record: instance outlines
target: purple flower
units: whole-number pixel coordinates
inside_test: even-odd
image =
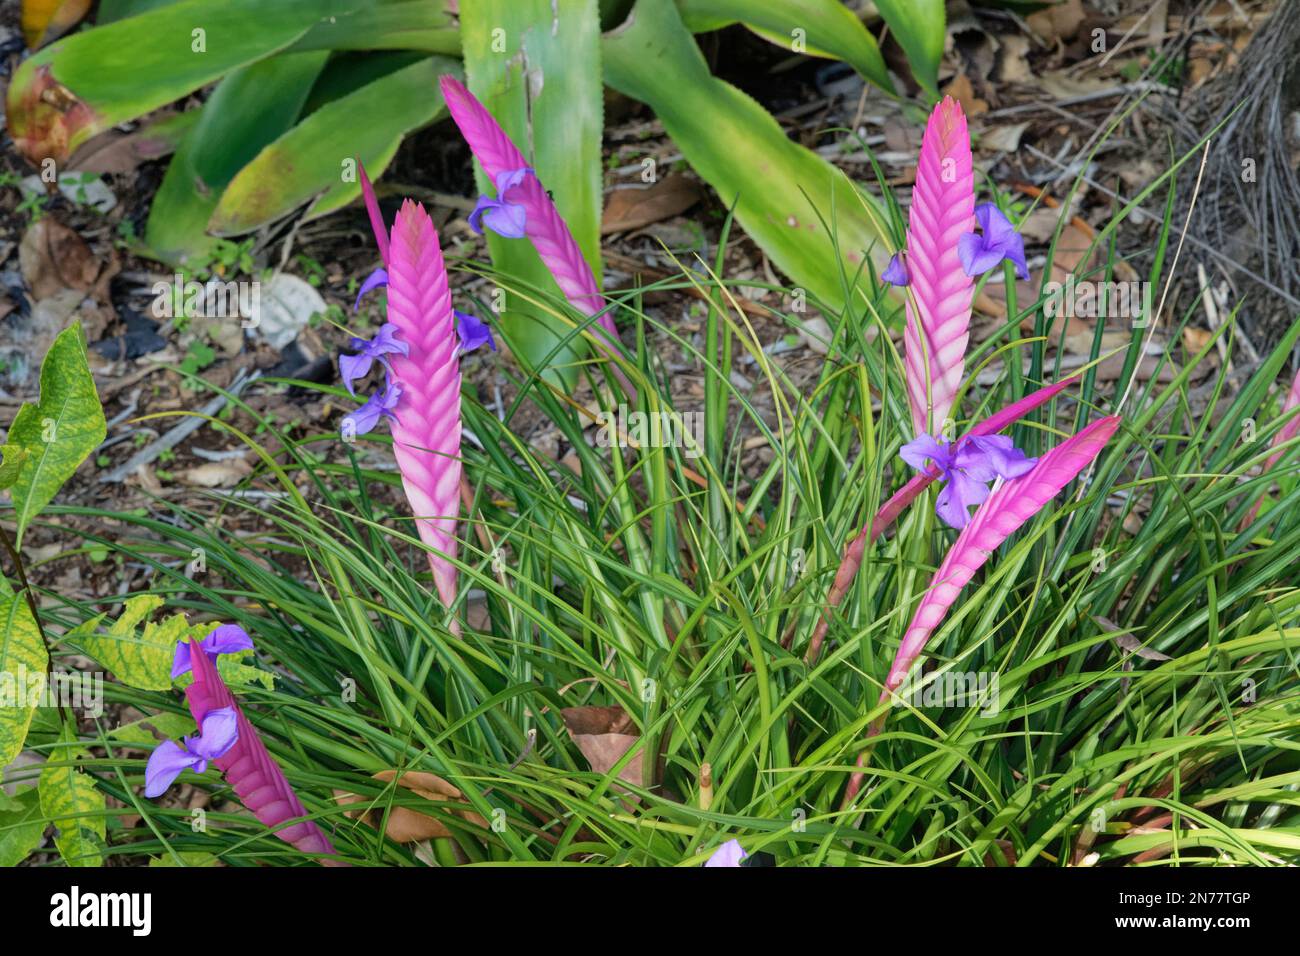
[[[393,411],[402,393],[400,386],[387,381],[385,388],[374,394],[359,408],[345,416],[342,422],[342,433],[346,439],[349,433],[354,436],[364,434],[372,430],[383,416],[394,418]]]
[[[521,238],[525,236],[526,214],[524,206],[509,200],[508,193],[522,182],[526,176],[534,174],[528,166],[502,172],[496,178],[497,199],[480,195],[475,208],[468,218],[469,225],[478,234],[483,234],[483,225],[505,238]]]
[[[1025,258],[1023,240],[1012,224],[993,203],[983,203],[975,207],[975,215],[982,230],[982,235],[972,232],[961,235],[958,241],[958,251],[965,273],[970,276],[981,275],[1007,258],[1015,265],[1017,277],[1028,280],[1029,272]]]
[[[462,353],[468,353],[486,344],[494,352],[497,348],[488,324],[470,314],[457,310],[453,310],[457,325],[461,346]]]
[[[395,338],[399,328],[391,323],[384,323],[373,338],[369,340],[353,337],[350,342],[350,348],[362,350],[356,355],[341,355],[339,359],[340,376],[349,393],[355,395],[353,381],[366,375],[370,370],[373,360],[377,359],[386,364],[382,356],[389,353],[398,353],[409,356],[409,344]]]
[[[201,641],[199,646],[209,658],[215,661],[219,655],[251,650],[254,646],[248,634],[238,625],[228,624],[219,627]],[[189,640],[182,640],[176,646],[171,678],[174,680],[190,670],[192,666],[190,644]]]
[[[364,281],[359,290],[354,305],[354,311],[358,310],[361,299],[368,292],[378,287],[387,286],[388,282],[388,275],[386,269],[381,267],[372,272]]]
[[[169,740],[162,742],[149,757],[145,772],[145,796],[151,798],[157,797],[166,791],[183,770],[191,769],[200,774],[206,771],[208,761],[219,758],[232,748],[238,739],[238,717],[233,707],[212,710],[203,718],[199,735],[183,738],[181,743]]]
[[[1033,468],[1038,460],[1026,457],[1007,436],[994,435],[969,437],[953,445],[924,434],[900,448],[900,455],[906,462],[919,470],[924,470],[926,460],[932,460],[946,484],[937,499],[936,514],[952,528],[963,529],[969,520],[969,508],[980,504],[990,495],[988,484],[996,478],[1007,480],[1023,475]]]
[[[902,252],[893,255],[886,269],[881,273],[880,278],[885,282],[897,286],[907,286],[910,282],[910,275]]]
[[[705,863],[704,867],[741,867],[741,861],[748,856],[736,839],[732,839],[719,846]]]

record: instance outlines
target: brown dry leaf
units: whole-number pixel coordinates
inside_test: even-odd
[[[1033,74],[1027,59],[1031,41],[1026,37],[1018,34],[1009,34],[1002,37],[996,73],[997,81],[1004,83],[1027,83],[1033,81]]]
[[[1025,23],[1043,40],[1050,42],[1057,39],[1068,40],[1076,34],[1085,17],[1081,0],[1064,0],[1050,7],[1028,16]]]
[[[439,820],[408,807],[392,806],[387,815],[385,836],[399,843],[410,843],[424,840],[451,837],[451,831]],[[408,771],[398,776],[397,771],[387,770],[372,775],[374,779],[387,783],[395,782],[400,786],[431,801],[440,802],[450,801],[463,802],[463,795],[459,789],[440,777],[426,772]],[[381,799],[376,805],[344,812],[350,819],[359,819],[378,830],[388,803]],[[339,805],[370,803],[367,798],[341,790],[334,790],[334,798]],[[486,829],[487,823],[481,816],[471,811],[456,809],[451,812],[471,823]]]
[[[958,73],[943,91],[945,95],[951,96],[959,102],[968,118],[988,111],[989,105],[987,101],[976,97],[969,78],[963,73]]]
[[[1209,330],[1196,328],[1188,326],[1183,329],[1183,342],[1188,351],[1192,353],[1199,353],[1210,341],[1214,333]]]
[[[188,484],[210,488],[232,488],[250,474],[253,469],[242,457],[223,461],[208,462],[181,472],[180,479]]]
[[[93,137],[76,150],[64,168],[69,171],[103,174],[123,174],[132,172],[142,164],[168,155],[176,149],[178,136],[165,134],[157,123],[131,133],[123,133],[117,130],[110,130]]]
[[[580,706],[561,710],[561,716],[572,739],[596,773],[605,774],[640,740],[639,729],[622,707]],[[637,753],[618,775],[620,779],[637,786],[644,786],[643,765],[644,753]]]
[[[697,182],[682,174],[671,174],[646,188],[623,188],[611,193],[602,215],[601,234],[607,234],[634,230],[665,220],[684,212],[701,199],[701,191]]]
[[[20,242],[19,253],[21,272],[34,300],[39,301],[69,289],[106,301],[108,280],[116,269],[101,262],[76,232],[47,215],[31,225]]]
[[[995,127],[982,133],[978,141],[978,148],[987,152],[1014,152],[1019,148],[1021,137],[1030,124],[1026,122],[1011,124],[1007,124]]]

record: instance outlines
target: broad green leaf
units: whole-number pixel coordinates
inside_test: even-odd
[[[182,614],[176,614],[156,624],[145,619],[164,603],[158,595],[140,595],[126,599],[124,611],[110,626],[105,634],[72,632],[64,640],[79,643],[84,650],[123,683],[144,690],[170,690],[174,684],[170,676],[177,641],[191,636],[192,629]]]
[[[837,0],[767,0],[758,4],[751,0],[676,0],[685,25],[694,32],[716,29],[737,21],[775,44],[795,52],[842,60],[855,68],[862,77],[892,94],[894,88],[876,41],[855,14]]]
[[[59,853],[68,865],[98,867],[102,862],[102,845],[106,838],[105,796],[96,788],[94,778],[76,768],[75,762],[85,753],[69,732],[65,732],[65,743],[53,748],[39,779],[40,804],[42,812],[59,830],[54,840]]]
[[[790,139],[763,107],[734,87],[713,77],[691,34],[684,27],[671,0],[638,0],[627,26],[604,36],[603,45],[606,81],[618,91],[651,105],[687,160],[729,206],[734,202],[739,223],[796,285],[807,289],[836,309],[846,305],[841,270],[852,282],[870,249],[879,271],[885,265],[885,216],[871,197],[857,189],[842,171]]]
[[[599,232],[602,196],[601,147],[603,108],[597,0],[480,0],[462,7],[462,36],[469,89],[489,110],[538,173],[600,283],[601,271]],[[514,351],[536,368],[571,329],[551,317],[513,307],[508,296],[503,332]],[[555,289],[554,281],[529,242],[488,234],[488,245],[494,265],[500,272],[541,289]],[[562,380],[572,383],[577,373],[566,367],[585,353],[585,346],[575,345],[549,361]],[[476,178],[480,192],[495,191],[476,164]]]
[[[14,484],[18,479],[21,467],[27,456],[25,449],[15,444],[5,443],[0,449],[3,459],[0,463],[0,489],[8,488]]]
[[[56,337],[41,365],[39,404],[23,404],[15,418],[7,438],[8,444],[21,447],[26,455],[11,490],[18,547],[29,524],[49,502],[82,462],[105,439],[106,422],[88,365],[82,330],[77,322]]]
[[[7,868],[16,866],[22,861],[39,845],[46,826],[46,819],[42,812],[37,787],[31,787],[21,790],[11,798],[0,791],[0,867]]]
[[[906,54],[914,77],[932,99],[938,100],[938,69],[945,45],[946,29],[944,0],[875,0],[877,8]]]
[[[320,52],[280,55],[237,69],[221,80],[203,107],[199,119],[177,151],[154,198],[146,230],[146,242],[164,261],[199,263],[209,258],[218,240],[206,233],[207,225],[227,184],[259,151],[292,127],[329,54]]]
[[[159,741],[159,736],[178,740],[183,736],[195,733],[195,723],[191,715],[162,712],[123,724],[107,732],[108,737],[121,743],[138,745],[152,749]]]
[[[92,135],[147,113],[215,81],[231,71],[290,46],[320,20],[356,7],[356,0],[184,0],[60,39],[23,62],[14,75],[7,94],[8,129],[17,147],[35,162],[50,156],[61,161]]]
[[[456,56],[461,52],[459,29],[456,16],[449,8],[454,6],[451,0],[398,0],[370,0],[356,4],[356,10],[320,21],[290,48],[296,50],[410,50]]]
[[[361,195],[354,159],[358,156],[375,179],[389,162],[406,134],[435,120],[446,110],[436,79],[444,73],[459,74],[458,64],[452,59],[431,56],[365,85],[353,93],[323,105],[258,154],[228,185],[209,223],[209,231],[218,235],[237,235],[274,220],[312,200],[306,216],[313,218],[344,206]]]
[[[48,656],[37,624],[25,599],[20,596],[11,594],[0,600],[0,768],[7,766],[23,748],[38,701],[32,699],[33,681],[38,690],[42,687],[48,664]]]
[[[104,25],[144,13],[157,8],[178,3],[181,0],[100,0],[95,20],[97,25]]]

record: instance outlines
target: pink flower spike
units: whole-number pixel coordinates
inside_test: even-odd
[[[211,756],[211,761],[222,773],[241,801],[261,823],[274,830],[276,836],[305,853],[321,855],[335,855],[336,851],[329,839],[316,823],[306,818],[308,814],[281,770],[219,675],[214,661],[202,652],[197,642],[191,642],[191,656],[194,680],[185,691],[190,710],[196,722],[207,733],[205,721],[211,713],[232,709],[236,717],[237,736],[232,745],[218,756]],[[299,821],[282,827],[290,819]]]
[[[889,671],[881,697],[882,702],[901,685],[907,673],[965,585],[1005,540],[1042,509],[1098,455],[1120,424],[1119,416],[1111,416],[1094,422],[1044,455],[1029,473],[997,486],[978,509],[957,539],[933,577],[930,587],[918,606]]]
[[[960,236],[975,229],[973,171],[967,122],[959,103],[948,96],[933,110],[924,133],[909,214],[906,260],[910,291],[904,337],[906,379],[915,435],[939,432],[947,418],[964,373],[964,355],[968,342],[974,280],[965,271],[958,250]]]
[[[365,171],[361,161],[358,156],[357,161],[358,170],[364,201],[368,216],[382,260],[386,265],[388,261],[388,235],[372,184]]]
[[[586,315],[602,313],[597,321],[613,341],[618,341],[617,331],[608,312],[602,312],[606,303],[592,270],[564,221],[536,175],[525,175],[508,187],[509,202],[522,208],[525,232],[567,299],[578,311]],[[454,121],[490,180],[500,184],[503,176],[530,167],[529,163],[489,112],[465,86],[451,76],[443,75],[440,80],[445,101]]]
[[[437,591],[444,605],[450,607],[456,596],[456,570],[453,561],[457,552],[456,526],[460,508],[461,450],[461,378],[457,353],[460,343],[444,262],[434,224],[422,205],[406,200],[399,211],[390,236],[388,270],[388,320],[410,347],[407,355],[389,354],[392,382],[401,389],[401,404],[391,424],[395,456],[421,539],[430,550],[429,559]]]

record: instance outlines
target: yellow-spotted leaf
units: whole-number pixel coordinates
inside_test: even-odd
[[[38,626],[25,599],[11,594],[0,600],[0,769],[8,765],[23,748],[44,682],[48,658]],[[33,699],[33,687],[38,699]]]
[[[128,722],[108,731],[108,738],[125,745],[133,745],[151,749],[163,738],[177,739],[195,732],[195,722],[190,714],[163,712]]]
[[[17,481],[21,467],[26,458],[26,452],[21,446],[5,443],[0,449],[3,459],[0,463],[0,489],[8,488]]]
[[[190,637],[191,629],[183,614],[176,614],[158,623],[148,622],[146,618],[163,604],[163,599],[155,595],[141,595],[127,599],[123,614],[103,633],[96,633],[96,627],[78,629],[66,636],[69,642],[76,643],[124,684],[144,690],[171,690],[173,683],[170,674],[173,662],[175,645],[180,639]]]
[[[77,761],[85,752],[71,734],[65,731],[65,742],[53,748],[39,779],[40,804],[42,812],[57,829],[55,844],[64,861],[71,866],[98,867],[102,862],[102,845],[106,838],[106,804],[104,794],[96,787],[94,779],[77,767]]]
[[[29,787],[10,797],[0,790],[0,867],[7,868],[16,866],[30,854],[39,844],[46,826],[45,818],[41,810],[37,788]]]
[[[21,10],[21,22],[24,38],[29,48],[34,49],[65,33],[85,16],[91,5],[91,0],[23,0]]]
[[[78,322],[60,333],[45,356],[41,369],[39,402],[35,405],[25,404],[21,407],[8,434],[7,442],[20,448],[26,454],[11,490],[18,546],[30,523],[49,502],[82,462],[105,439],[106,423],[88,363],[82,330]]]

